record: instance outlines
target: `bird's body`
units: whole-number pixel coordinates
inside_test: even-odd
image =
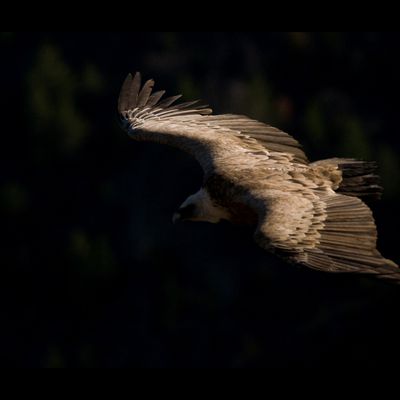
[[[255,241],[265,249],[276,252],[287,260],[325,271],[367,273],[400,281],[400,271],[395,263],[382,257],[376,248],[377,235],[374,220],[370,210],[361,199],[369,197],[378,198],[382,189],[374,172],[376,166],[372,163],[346,159],[333,159],[310,163],[298,142],[289,135],[277,129],[244,116],[232,115],[211,115],[212,110],[195,102],[173,105],[180,96],[160,101],[164,92],[151,93],[155,82],[149,80],[142,88],[140,74],[127,77],[121,93],[119,107],[122,124],[133,139],[156,142],[180,148],[195,157],[204,170],[203,187],[185,201],[175,215],[174,220],[178,219],[216,223],[224,219],[236,224],[255,225]]]

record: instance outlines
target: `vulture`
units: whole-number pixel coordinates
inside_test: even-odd
[[[148,80],[143,86],[140,73],[128,75],[123,85],[119,99],[118,108],[121,125],[131,138],[138,141],[149,141],[176,147],[188,153],[195,158],[205,172],[201,189],[185,201],[173,217],[173,221],[199,221],[215,223],[225,220],[235,224],[255,226],[254,240],[258,245],[290,262],[327,272],[368,274],[400,283],[400,270],[394,262],[383,257],[377,249],[377,231],[372,212],[363,200],[380,198],[382,191],[375,163],[343,158],[335,158],[314,162],[310,162],[298,141],[283,131],[243,115],[213,115],[212,109],[196,101],[179,103],[180,95],[163,99],[165,91],[153,92],[154,80]]]

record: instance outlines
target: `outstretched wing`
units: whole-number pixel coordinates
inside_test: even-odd
[[[231,115],[211,115],[212,111],[208,106],[200,105],[197,101],[178,104],[175,102],[182,96],[175,96],[162,100],[165,91],[153,93],[154,80],[147,81],[142,87],[140,74],[136,72],[135,76],[129,75],[122,88],[118,106],[122,125],[134,139],[154,141],[177,147],[192,154],[200,163],[207,173],[213,168],[216,159],[222,159],[249,152],[259,155],[265,156],[265,160],[272,159],[277,160],[283,157],[287,162],[308,164],[308,160],[297,141],[287,134],[272,127],[243,116]]]
[[[287,186],[274,193],[255,193],[253,198],[258,198],[256,205],[259,217],[259,223],[255,238],[257,243],[263,248],[274,251],[288,260],[319,270],[329,272],[343,272],[373,274],[383,278],[396,280],[400,281],[400,271],[395,263],[383,257],[376,248],[377,242],[377,231],[371,210],[358,198],[315,190],[311,190],[304,181],[302,187],[288,180]]]

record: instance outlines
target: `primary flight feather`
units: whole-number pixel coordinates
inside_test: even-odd
[[[400,282],[400,271],[394,262],[383,257],[376,248],[377,232],[372,213],[362,198],[379,198],[382,192],[374,163],[338,158],[310,163],[300,145],[293,137],[275,128],[247,117],[238,115],[212,115],[212,110],[196,101],[176,104],[181,95],[162,100],[165,91],[153,93],[154,81],[149,79],[142,87],[140,73],[127,76],[121,91],[118,108],[122,126],[134,140],[151,141],[176,147],[192,155],[200,164],[204,171],[203,187],[184,202],[174,217],[174,221],[183,220],[217,223],[222,220],[256,226],[255,240],[264,249],[275,252],[289,261],[323,271],[360,273],[369,274]]]

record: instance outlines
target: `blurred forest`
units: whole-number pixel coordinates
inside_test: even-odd
[[[337,33],[85,32],[1,32],[0,36],[2,132],[0,190],[0,209],[2,234],[0,282],[1,310],[0,358],[2,367],[198,367],[377,366],[398,358],[400,287],[362,277],[324,274],[290,266],[255,246],[251,231],[223,224],[215,226],[204,224],[171,225],[172,215],[179,205],[201,185],[202,173],[195,161],[178,151],[153,144],[132,142],[118,126],[116,105],[120,87],[128,72],[141,71],[145,78],[155,78],[157,89],[167,89],[170,94],[183,93],[186,100],[202,98],[218,113],[229,112],[245,114],[279,127],[301,140],[311,160],[339,156],[378,161],[385,188],[384,200],[373,205],[380,233],[380,250],[399,264],[398,236],[400,189],[400,144],[398,128],[400,76],[399,35],[391,33]]]

